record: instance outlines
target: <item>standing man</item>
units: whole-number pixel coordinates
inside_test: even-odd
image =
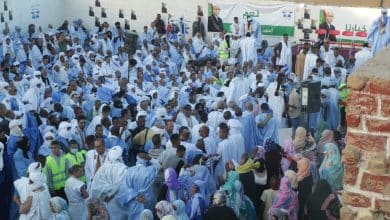
[[[46,159],[46,164],[45,171],[47,178],[47,182],[51,197],[59,196],[66,199],[66,196],[64,190],[65,182],[67,178],[67,168],[69,167],[68,162],[64,154],[60,148],[60,143],[57,141],[53,141],[51,144],[51,153]]]
[[[198,16],[196,21],[193,22],[192,29],[192,36],[195,36],[198,31],[201,35],[203,40],[205,39],[206,33],[204,23],[202,21],[202,17],[200,16]]]
[[[374,21],[369,32],[368,37],[368,41],[372,46],[372,50],[374,56],[377,53],[382,49],[386,47],[390,44],[390,20],[386,9],[382,9],[382,14],[379,18]]]
[[[368,46],[368,43],[364,43],[363,46],[363,47],[360,51],[355,54],[355,64],[354,71],[358,70],[359,67],[363,64],[369,59],[373,57],[373,56],[372,52]]]
[[[165,34],[166,32],[165,24],[163,20],[161,18],[161,14],[157,14],[157,16],[154,22],[157,32],[160,36]]]
[[[238,17],[234,17],[234,19],[233,23],[230,27],[230,31],[232,32],[232,35],[238,36],[240,38],[244,37],[244,29],[243,24],[240,23],[238,19]]]
[[[254,63],[256,63],[257,58],[256,41],[255,39],[251,37],[251,33],[249,32],[247,32],[245,38],[241,40],[240,45],[241,52],[242,56],[242,63],[246,62],[250,60]]]
[[[277,65],[283,66],[287,65],[289,69],[289,71],[292,71],[292,54],[291,45],[288,40],[288,35],[286,34],[283,35],[283,39],[277,46],[277,59],[276,61]]]
[[[97,138],[94,143],[95,147],[95,149],[88,151],[86,157],[85,172],[87,184],[89,188],[92,181],[97,170],[99,169],[106,159],[107,154],[105,149],[104,140],[101,138]]]

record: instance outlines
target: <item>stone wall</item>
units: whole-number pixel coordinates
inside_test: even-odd
[[[360,219],[364,220],[377,219],[381,219],[378,217],[390,217],[390,48],[387,48],[360,68],[358,72],[351,75],[348,80],[349,95],[347,101],[347,122],[348,128],[346,138],[347,146],[343,153],[342,159],[344,164],[344,192],[342,196],[344,205],[341,211],[341,219]]]

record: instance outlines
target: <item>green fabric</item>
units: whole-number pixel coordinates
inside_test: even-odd
[[[227,175],[227,179],[225,183],[222,187],[222,190],[225,191],[231,192],[234,188],[234,184],[236,180],[239,180],[239,176],[238,172],[234,171],[229,171]]]
[[[48,156],[47,159],[46,163],[47,169],[50,169],[52,174],[53,189],[56,190],[60,190],[58,189],[64,188],[66,179],[66,158],[63,156],[61,156],[60,160],[60,164],[58,164],[53,156]]]

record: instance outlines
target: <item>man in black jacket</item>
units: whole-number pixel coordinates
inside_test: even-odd
[[[219,14],[220,8],[217,6],[212,4],[213,14],[208,17],[208,31],[211,32],[221,32],[224,30],[223,26],[223,22],[222,19],[218,16]]]

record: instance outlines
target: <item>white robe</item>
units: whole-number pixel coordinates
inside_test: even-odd
[[[227,101],[227,102],[234,101],[235,103],[239,103],[239,98],[244,95],[248,93],[250,89],[250,81],[245,77],[237,77],[233,78],[226,93]]]
[[[91,183],[95,175],[96,169],[96,165],[98,154],[96,150],[91,150],[87,152],[85,162],[85,167],[84,165],[86,180],[88,189],[89,188],[90,188]],[[107,150],[106,150],[104,154],[100,157],[105,159],[101,160],[101,164],[103,164],[106,158]]]
[[[106,161],[100,168],[96,173],[94,178],[91,184],[90,195],[91,198],[97,198],[102,200],[106,197],[112,197],[110,201],[106,205],[108,213],[111,219],[123,219],[123,216],[126,216],[126,210],[123,210],[117,202],[115,196],[118,191],[120,186],[124,179],[128,168],[124,163],[118,161],[112,162]]]
[[[252,60],[253,63],[256,63],[257,54],[256,45],[256,41],[255,39],[250,37],[245,37],[247,38],[242,39],[240,43],[241,52],[242,56],[242,62],[246,62],[247,61]]]
[[[310,75],[313,68],[314,67],[316,66],[316,62],[318,58],[318,56],[317,55],[310,52],[306,55],[305,60],[304,67],[303,80],[306,80],[309,75]]]
[[[282,41],[281,44],[282,44],[282,48],[281,51],[280,56],[277,61],[278,65],[283,65],[281,66],[287,65],[290,71],[292,71],[292,55],[291,44],[288,42]]]
[[[19,220],[44,219],[49,219],[50,217],[50,208],[49,204],[50,198],[50,194],[48,190],[46,183],[43,191],[36,191],[34,192],[29,189],[29,178],[25,177],[22,177],[14,182],[15,189],[18,191],[19,196],[20,200],[22,203],[26,202],[27,198],[31,195],[33,197],[32,204],[29,210],[26,214],[21,214],[19,218]]]
[[[266,92],[269,96],[268,103],[269,107],[273,110],[273,117],[276,119],[278,127],[280,128],[282,126],[283,128],[282,121],[282,115],[284,111],[285,107],[283,95],[283,93],[280,89],[279,91],[279,95],[277,96],[275,96],[275,92],[277,87],[277,83],[275,82],[273,82],[267,87]]]
[[[362,48],[362,50],[361,50],[355,54],[355,60],[356,58],[354,69],[354,71],[357,71],[361,65],[365,63],[367,60],[373,57],[372,51],[368,48]]]
[[[208,121],[207,123],[210,128],[215,132],[220,123],[224,121],[223,114],[223,112],[221,111],[213,111],[208,114]]]
[[[85,183],[78,179],[74,177],[70,176],[66,181],[64,190],[66,194],[68,201],[68,212],[72,220],[73,219],[86,219],[86,208],[84,200],[81,195],[81,188]]]
[[[221,157],[219,167],[225,167],[226,162],[232,160],[238,163],[239,163],[240,159],[242,155],[245,151],[245,145],[244,140],[241,134],[235,134],[230,136],[226,139],[222,141],[218,144],[218,148],[217,153],[222,156]],[[222,173],[220,169],[218,169],[217,175],[221,176]]]

